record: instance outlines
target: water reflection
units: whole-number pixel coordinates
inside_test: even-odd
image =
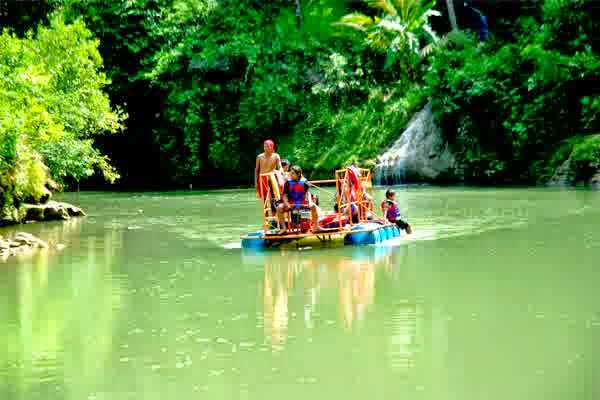
[[[287,340],[291,313],[290,308],[299,309],[305,329],[313,329],[317,324],[324,325],[337,324],[343,331],[359,333],[375,301],[378,274],[382,274],[381,280],[391,280],[396,279],[406,252],[406,247],[376,247],[348,248],[320,252],[278,251],[259,253],[245,253],[246,263],[260,260],[264,270],[264,279],[262,284],[263,312],[265,338],[273,350],[282,350]],[[331,296],[335,294],[337,310],[335,321],[327,318],[326,313],[319,312],[319,302],[325,306],[331,302]],[[401,318],[400,322],[406,321]]]
[[[81,250],[57,254],[52,249],[11,259],[1,270],[0,291],[7,298],[4,302],[7,317],[0,318],[0,342],[6,345],[0,347],[0,398],[42,398],[58,396],[62,398],[87,398],[86,390],[102,382],[105,369],[113,350],[112,342],[114,327],[124,305],[127,284],[123,276],[119,275],[117,267],[121,260],[118,249],[122,248],[123,235],[118,231],[105,231],[103,236],[88,236],[85,243],[77,243],[81,223],[76,218],[63,224],[40,228],[35,234],[52,243],[69,241],[72,247]]]

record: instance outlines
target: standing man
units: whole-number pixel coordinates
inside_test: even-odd
[[[280,156],[275,151],[274,141],[270,140],[264,140],[264,152],[258,155],[256,159],[255,176],[255,185],[257,192],[257,198],[264,198],[268,190],[269,180],[261,179],[260,174],[269,173],[277,170],[281,172],[282,168]]]

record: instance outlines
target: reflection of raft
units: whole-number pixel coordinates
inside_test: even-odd
[[[374,220],[374,213],[372,205],[372,196],[366,193],[365,188],[370,188],[370,171],[352,167],[336,172],[336,179],[329,181],[319,181],[319,183],[336,183],[338,213],[327,215],[318,222],[322,231],[314,233],[307,229],[307,225],[293,220],[290,215],[286,222],[289,232],[284,235],[279,235],[274,232],[267,216],[271,209],[270,199],[277,196],[263,195],[262,205],[263,213],[263,229],[242,236],[242,248],[255,249],[274,247],[289,243],[305,246],[315,244],[335,242],[351,245],[372,245],[382,243],[400,236],[400,231],[398,227],[383,220]],[[350,211],[354,213],[352,218],[348,218]],[[273,190],[272,194],[277,195],[278,190]],[[277,185],[268,185],[272,187]]]

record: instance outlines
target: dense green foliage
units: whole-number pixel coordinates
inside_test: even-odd
[[[48,27],[42,27],[22,39],[5,30],[0,36],[0,192],[0,207],[4,213],[22,201],[39,201],[49,195],[47,185],[62,184],[66,178],[76,181],[93,174],[96,170],[104,174],[105,178],[113,182],[118,176],[105,157],[94,147],[92,137],[97,134],[117,131],[123,116],[111,109],[109,98],[101,91],[108,82],[104,74],[99,71],[102,61],[97,49],[98,43],[82,23],[66,25],[60,16],[53,17]]]
[[[596,81],[600,73],[600,58],[598,54],[598,11],[589,0],[547,0],[540,17],[520,19],[513,41],[497,41],[481,46],[471,43],[459,48],[449,47],[435,55],[431,70],[426,79],[433,106],[447,139],[453,144],[464,164],[467,179],[488,182],[534,182],[553,173],[547,168],[569,157],[563,141],[575,135],[600,132],[597,116],[600,106]]]
[[[6,32],[0,38],[0,166],[4,204],[44,198],[49,181],[78,182],[99,169],[110,181],[117,176],[104,154],[113,159],[125,186],[149,185],[162,187],[192,183],[215,185],[251,183],[254,161],[264,139],[274,138],[281,156],[303,166],[311,177],[329,175],[333,170],[356,160],[367,165],[399,136],[411,117],[429,98],[445,136],[457,154],[468,182],[535,182],[549,177],[557,166],[570,157],[582,178],[596,169],[599,99],[596,81],[600,71],[598,9],[592,0],[564,0],[526,1],[511,11],[492,2],[473,1],[477,7],[486,4],[492,40],[478,44],[470,32],[449,34],[443,1],[429,0],[340,1],[336,0],[135,0],[119,1],[39,0],[9,21],[19,36]],[[477,28],[478,13],[455,1],[461,28]],[[112,110],[108,99],[128,112],[127,124],[119,135],[98,135],[118,130],[122,115]],[[27,27],[34,27],[36,18],[42,22],[36,34],[23,35]]]
[[[301,164],[311,172],[330,171],[355,158],[372,159],[400,132],[416,107],[423,104],[424,97],[418,89],[420,58],[408,60],[398,57],[393,59],[365,45],[364,36],[333,24],[356,9],[337,0],[301,1],[301,19],[296,13],[296,1],[244,2],[233,0],[136,0],[125,2],[85,1],[62,1],[64,13],[70,21],[82,18],[90,29],[98,35],[109,75],[114,82],[110,90],[112,98],[118,103],[126,102],[130,118],[127,137],[106,144],[107,151],[136,182],[163,182],[239,183],[252,181],[251,168],[264,139],[274,137],[283,156]],[[406,34],[420,34],[426,24],[423,16],[429,9],[429,0],[415,17],[416,24]],[[133,163],[130,154],[119,153],[123,141],[133,143],[141,150]],[[393,112],[387,119],[381,109]],[[407,75],[407,66],[412,69],[412,76]]]
[[[576,174],[575,179],[588,177],[600,169],[600,135],[596,134],[584,138],[574,146],[570,158],[571,162],[574,163],[574,170]]]

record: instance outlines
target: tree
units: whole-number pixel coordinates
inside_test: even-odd
[[[301,27],[302,25],[302,10],[300,0],[294,0],[295,2],[295,13],[297,20],[298,27]]]
[[[446,1],[448,12],[449,17],[451,25],[453,31],[458,31],[458,26],[455,12],[454,7],[453,0],[446,0]]]
[[[67,25],[60,16],[54,15],[48,27],[40,26],[35,33],[31,32],[23,39],[5,30],[0,36],[0,189],[3,196],[0,200],[0,208],[9,209],[21,201],[38,201],[47,194],[45,186],[51,180],[62,182],[66,179],[78,181],[99,171],[110,181],[114,181],[118,176],[105,157],[94,146],[93,136],[108,132],[117,132],[125,116],[117,110],[112,110],[108,96],[102,91],[109,81],[101,71],[102,60],[98,52],[98,43],[81,22]]]
[[[412,79],[416,80],[415,68],[421,58],[430,53],[433,44],[437,43],[438,37],[429,25],[428,17],[441,15],[438,11],[433,10],[436,0],[365,0],[370,7],[377,11],[379,15],[371,17],[361,13],[348,14],[335,24],[348,27],[364,32],[366,45],[376,51],[386,54],[386,68],[397,62],[407,70]]]

